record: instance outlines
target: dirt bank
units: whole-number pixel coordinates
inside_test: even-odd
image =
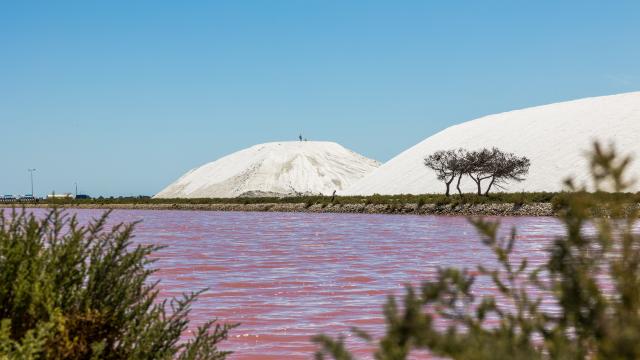
[[[476,216],[555,216],[551,203],[510,204],[502,203],[448,205],[425,204],[419,207],[415,204],[396,205],[356,204],[335,204],[323,205],[319,204],[311,205],[303,203],[269,203],[265,204],[67,204],[59,207],[74,209],[130,209],[163,210],[224,211],[280,212],[332,213],[396,214],[425,215]],[[24,204],[25,207],[50,208],[55,207],[50,204]]]

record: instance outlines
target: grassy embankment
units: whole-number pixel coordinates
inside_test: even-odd
[[[43,204],[74,205],[147,204],[276,204],[298,204],[303,203],[308,206],[317,205],[339,204],[394,205],[418,204],[420,206],[427,204],[448,205],[506,203],[519,205],[533,203],[552,203],[555,209],[563,205],[568,197],[568,193],[535,192],[537,193],[499,193],[480,196],[474,194],[454,195],[449,197],[439,194],[409,195],[340,196],[333,198],[329,196],[316,196],[249,198],[158,199],[133,197],[98,198],[92,199],[66,199],[44,200],[39,202]],[[629,203],[640,203],[640,193],[595,193],[590,195],[601,201],[621,201]]]

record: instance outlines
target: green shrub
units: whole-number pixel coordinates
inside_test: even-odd
[[[187,330],[189,309],[199,293],[185,294],[182,298],[160,301],[156,282],[150,281],[149,276],[153,274],[151,255],[159,246],[133,245],[131,239],[135,224],[120,224],[107,231],[107,214],[83,226],[79,225],[75,217],[69,217],[55,209],[41,219],[27,213],[14,210],[10,215],[0,211],[0,359],[224,359],[229,353],[218,350],[218,344],[225,339],[233,326],[217,324],[213,321],[205,323],[187,343],[180,343],[180,336]]]
[[[172,199],[159,199],[144,197],[129,197],[86,199],[66,199],[44,200],[43,203],[63,206],[67,205],[96,204],[103,206],[107,206],[111,204],[178,204],[182,205],[203,204],[270,204],[281,203],[304,204],[309,203],[314,204],[331,203],[331,198],[323,196],[292,196],[294,197],[271,198],[211,198],[189,199],[180,198]],[[541,202],[552,202],[558,196],[563,196],[563,193],[554,193],[540,192],[524,193],[492,193],[486,196],[480,196],[476,194],[452,195],[460,203],[476,204],[489,203],[512,203],[521,204]],[[447,204],[442,198],[447,198],[443,194],[397,195],[385,195],[375,194],[371,196],[337,196],[334,200],[347,204],[381,205],[404,203],[417,203],[423,200],[425,204]],[[629,202],[640,202],[640,194],[621,193],[619,194],[608,194],[609,198],[622,199]]]
[[[591,162],[596,189],[613,191],[609,194],[600,191],[591,194],[568,183],[569,192],[554,200],[567,233],[552,243],[547,250],[547,261],[539,266],[531,266],[526,259],[515,259],[512,255],[516,237],[515,229],[506,239],[498,236],[499,222],[472,220],[483,241],[493,252],[499,265],[498,269],[489,269],[479,266],[476,274],[470,271],[453,268],[440,269],[437,280],[424,282],[420,288],[408,286],[401,305],[391,296],[385,306],[386,332],[377,344],[376,359],[406,359],[417,350],[427,351],[440,357],[461,359],[640,359],[640,236],[634,231],[638,218],[638,210],[629,210],[629,196],[620,195],[629,185],[623,175],[630,160],[617,157],[614,150],[603,150],[596,143]],[[315,358],[353,359],[342,338],[334,339],[320,334],[314,339],[320,348]],[[499,297],[489,296],[479,298],[473,293],[477,276],[488,278],[499,293]],[[543,297],[557,306],[553,309],[542,305]],[[585,234],[585,225],[594,225],[595,233]],[[594,217],[594,209],[604,210],[605,217]],[[371,336],[355,331],[363,340],[371,342]]]
[[[529,203],[529,199],[526,194],[527,193],[522,192],[520,193],[518,193],[514,194],[513,204],[516,206],[521,206],[525,204]]]
[[[556,194],[551,201],[552,207],[554,211],[558,211],[567,207],[569,203],[570,199],[574,194],[573,194],[566,192]]]
[[[453,200],[449,197],[442,196],[437,198],[436,199],[434,203],[437,206],[443,206],[452,203],[453,201],[457,201],[458,200]]]

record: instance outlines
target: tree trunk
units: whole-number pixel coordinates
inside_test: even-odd
[[[469,174],[469,175],[476,184],[477,186],[477,195],[482,195],[481,188],[481,180],[482,180],[478,174],[478,177],[476,178],[472,176],[474,175]]]
[[[491,181],[488,186],[484,194],[486,196],[488,195],[491,188],[495,181],[495,177],[494,175],[491,179]]]
[[[446,186],[446,194],[445,194],[448,198],[450,195],[450,186],[454,179],[455,179],[456,175],[454,174],[451,178],[450,180],[445,182]]]
[[[461,196],[462,196],[462,192],[460,188],[461,179],[463,175],[464,174],[459,174],[457,183],[457,187],[456,185],[458,191]]]

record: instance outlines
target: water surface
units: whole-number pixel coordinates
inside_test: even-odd
[[[212,318],[241,323],[223,348],[237,352],[232,359],[310,359],[315,348],[309,338],[319,333],[346,334],[353,325],[379,334],[383,330],[382,307],[388,294],[402,294],[405,283],[419,284],[421,280],[434,279],[438,267],[447,266],[474,268],[476,264],[496,265],[492,254],[482,243],[472,226],[462,217],[366,215],[351,214],[262,213],[187,211],[119,210],[112,212],[111,222],[143,221],[137,228],[135,242],[168,246],[155,254],[162,296],[178,296],[183,293],[208,288],[195,305],[191,317],[196,324]],[[555,236],[563,233],[558,219],[541,217],[501,218],[505,235],[513,225],[518,231],[517,253],[529,257],[534,264],[544,261],[544,249]],[[83,222],[101,214],[102,210],[73,210]],[[367,345],[354,341],[351,346],[361,354],[367,354]],[[488,284],[479,291],[492,292]]]

